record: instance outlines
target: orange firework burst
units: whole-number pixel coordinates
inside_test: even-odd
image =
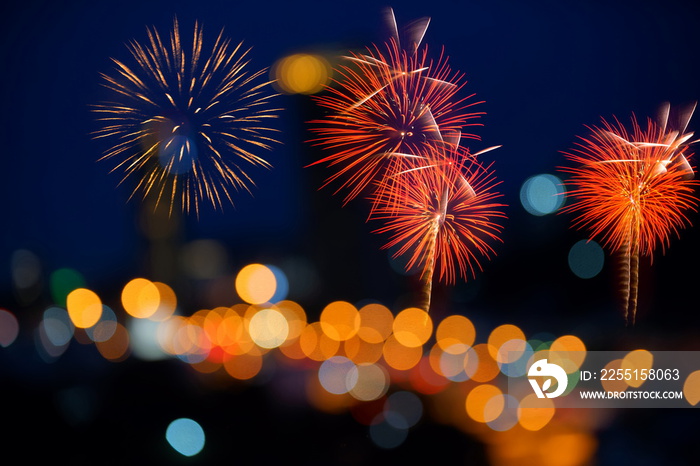
[[[425,284],[425,296],[424,309],[429,310],[434,270],[438,267],[439,279],[449,284],[455,282],[457,272],[461,278],[474,277],[477,269],[481,270],[480,260],[495,254],[490,243],[498,238],[503,227],[495,220],[506,218],[500,208],[505,206],[495,201],[501,195],[493,190],[497,184],[491,172],[477,163],[458,146],[450,146],[452,152],[448,158],[440,158],[436,164],[406,170],[393,176],[398,183],[391,182],[387,179],[380,181],[372,199],[376,205],[372,219],[384,220],[386,225],[378,229],[376,233],[388,233],[392,236],[383,248],[397,247],[395,256],[408,254],[406,270],[421,267],[421,278]]]
[[[266,93],[267,82],[259,80],[266,70],[251,72],[247,70],[249,49],[245,51],[241,43],[234,45],[220,32],[211,49],[205,51],[202,28],[196,22],[190,46],[183,43],[177,19],[169,37],[163,37],[155,30],[148,29],[148,40],[144,45],[134,41],[128,46],[135,63],[130,65],[115,59],[115,74],[111,76],[103,74],[104,86],[115,93],[116,100],[96,105],[94,110],[103,126],[95,133],[96,137],[112,140],[114,144],[101,159],[112,159],[116,161],[115,169],[124,171],[123,181],[132,177],[139,178],[131,197],[141,190],[144,198],[152,194],[156,196],[156,204],[167,198],[171,209],[177,201],[184,211],[198,210],[201,201],[208,201],[215,208],[221,208],[225,199],[232,203],[231,191],[249,190],[254,183],[246,171],[250,166],[272,167],[268,161],[256,154],[257,150],[268,150],[276,140],[269,135],[274,131],[264,123],[277,115],[267,104],[272,95]]]
[[[328,177],[324,186],[344,177],[338,190],[347,189],[346,202],[356,197],[375,181],[384,176],[383,171],[389,163],[400,170],[409,168],[433,147],[444,144],[441,134],[458,132],[481,114],[470,112],[469,107],[480,102],[467,103],[472,96],[461,99],[455,97],[464,84],[463,75],[451,70],[442,52],[436,62],[428,58],[427,47],[420,44],[428,24],[428,20],[422,20],[412,30],[408,49],[402,48],[397,31],[387,44],[385,53],[379,47],[369,48],[366,54],[354,53],[347,57],[348,64],[340,66],[335,73],[340,76],[328,90],[327,95],[315,97],[316,102],[329,112],[326,117],[312,121],[312,131],[318,136],[310,141],[331,153],[313,164],[325,164],[336,169],[335,173]],[[477,139],[475,135],[465,133],[465,137]]]
[[[685,132],[695,106],[683,114],[679,129],[668,128],[669,106],[664,106],[658,124],[648,118],[646,130],[642,128],[633,115],[631,133],[616,119],[614,124],[603,120],[602,127],[592,127],[590,137],[582,138],[576,150],[563,154],[578,166],[561,170],[572,175],[570,181],[573,188],[566,193],[577,200],[562,211],[579,213],[573,226],[589,229],[593,237],[597,238],[612,251],[623,253],[625,284],[623,294],[625,320],[630,315],[634,324],[637,306],[639,255],[650,256],[659,245],[664,250],[669,246],[671,235],[678,235],[680,229],[690,224],[686,212],[696,209],[697,201],[693,194],[697,182],[692,180],[694,173],[688,161],[691,155],[688,149],[689,141],[693,134]]]

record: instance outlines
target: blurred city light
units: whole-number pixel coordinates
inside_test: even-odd
[[[586,279],[593,278],[601,272],[604,264],[604,251],[594,240],[580,240],[571,247],[568,257],[568,263],[571,270],[574,274],[580,278]]]
[[[313,94],[321,91],[329,80],[332,73],[329,63],[322,57],[318,55],[304,54],[294,54],[278,60],[272,68],[271,73],[276,82],[276,86],[283,92],[289,94]]]
[[[578,381],[578,371],[586,357],[586,345],[575,335],[534,334],[529,340],[521,328],[513,324],[498,325],[479,339],[472,320],[462,315],[448,315],[433,324],[433,316],[418,308],[404,308],[395,314],[377,301],[358,307],[346,301],[332,301],[322,308],[317,321],[308,321],[305,309],[297,302],[284,299],[289,291],[285,273],[273,265],[250,264],[239,269],[234,285],[242,301],[208,309],[200,309],[187,316],[177,314],[178,298],[172,286],[142,278],[129,279],[119,295],[122,310],[114,311],[94,292],[82,287],[67,289],[84,282],[69,269],[59,274],[58,298],[66,291],[67,310],[55,304],[44,311],[38,330],[40,353],[47,362],[58,360],[74,338],[85,344],[93,343],[101,357],[115,364],[133,357],[152,362],[173,357],[203,376],[224,377],[241,384],[265,384],[275,387],[278,363],[288,371],[297,370],[305,383],[302,395],[311,406],[328,413],[351,412],[354,418],[368,427],[369,440],[380,449],[395,449],[405,442],[411,429],[427,415],[422,397],[433,397],[431,404],[445,403],[454,418],[461,410],[463,423],[469,421],[482,426],[494,434],[512,432],[540,432],[555,419],[556,410],[553,400],[539,399],[528,390],[514,389],[510,394],[502,390],[507,378],[525,376],[527,366],[543,356],[562,366],[572,379],[570,391]],[[185,419],[174,422],[166,435],[171,446],[186,457],[197,454],[204,446],[204,435],[198,423]],[[7,347],[17,336],[20,327],[14,314],[0,309],[0,343]],[[648,351],[638,350],[608,364],[607,368],[629,367],[638,369],[651,367]],[[590,437],[566,437],[574,449],[571,458],[590,458]],[[692,374],[685,380],[684,393],[690,405],[700,401],[700,377]],[[635,382],[603,382],[605,390],[624,390]],[[90,417],[90,411],[76,412],[76,419]],[[62,406],[73,406],[72,398],[65,395]]]
[[[201,452],[205,444],[205,433],[201,426],[194,420],[187,418],[180,418],[173,421],[168,425],[165,435],[167,441],[173,449],[184,456],[190,457],[196,455]]]
[[[10,312],[0,308],[0,346],[5,347],[10,346],[15,340],[19,332],[19,324],[17,318]]]
[[[528,178],[523,184],[520,191],[520,199],[522,204],[526,211],[533,215],[542,216],[556,212],[563,204],[565,198],[563,194],[562,181],[556,176],[549,174],[540,174]]]

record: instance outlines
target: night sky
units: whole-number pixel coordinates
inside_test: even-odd
[[[128,60],[127,42],[146,40],[146,26],[167,32],[176,16],[185,31],[200,21],[206,36],[224,29],[226,35],[251,47],[251,68],[267,68],[291,53],[315,53],[332,57],[387,40],[382,8],[393,6],[399,25],[427,15],[432,19],[424,39],[435,54],[443,47],[453,69],[466,73],[462,97],[474,94],[483,115],[474,149],[503,145],[482,157],[492,162],[508,217],[496,255],[471,282],[435,288],[434,320],[453,314],[467,315],[483,334],[504,323],[517,324],[526,333],[576,334],[593,350],[700,350],[698,306],[699,214],[688,215],[693,225],[642,266],[640,308],[636,326],[627,328],[618,309],[616,261],[606,253],[603,271],[587,281],[574,276],[567,263],[568,250],[587,233],[570,229],[571,215],[532,216],[522,206],[519,195],[523,181],[536,174],[553,173],[567,163],[562,154],[603,117],[628,122],[632,112],[644,120],[668,100],[674,108],[700,99],[699,40],[700,3],[677,0],[654,1],[600,0],[567,1],[479,0],[404,1],[389,5],[370,1],[338,2],[124,1],[120,2],[48,1],[6,2],[0,9],[0,100],[3,109],[0,125],[0,308],[12,311],[20,322],[20,336],[11,347],[0,349],[0,400],[4,407],[19,406],[18,413],[2,420],[0,459],[15,452],[30,460],[38,451],[73,464],[214,464],[256,459],[263,464],[396,464],[417,457],[460,464],[490,464],[479,439],[426,417],[399,448],[383,451],[368,440],[365,428],[348,416],[323,414],[310,407],[287,409],[276,404],[272,384],[220,385],[193,377],[179,361],[146,362],[133,358],[121,363],[106,362],[87,345],[73,344],[60,359],[47,365],[34,352],[35,327],[52,298],[48,290],[28,304],[13,289],[11,259],[16,250],[31,250],[40,260],[45,286],[51,272],[64,267],[80,271],[88,287],[116,302],[124,282],[139,276],[166,281],[169,272],[150,261],[152,244],[141,226],[149,209],[136,198],[129,200],[132,186],[99,157],[109,147],[90,136],[99,126],[90,107],[107,97],[99,76],[114,69],[110,57]],[[395,311],[414,294],[415,279],[394,272],[374,225],[365,222],[369,207],[359,199],[345,206],[331,188],[318,189],[329,174],[324,166],[306,167],[323,155],[306,141],[311,138],[308,122],[321,112],[309,95],[277,95],[279,142],[267,156],[274,168],[252,170],[253,195],[241,191],[221,212],[203,205],[199,216],[175,213],[178,235],[172,251],[196,239],[216,239],[226,249],[229,276],[251,261],[284,266],[303,262],[314,278],[289,276],[289,297],[303,305],[311,322],[331,300],[380,301]],[[643,410],[615,413],[597,432],[596,464],[680,464],[692,451],[691,436],[697,436],[697,416],[690,410]],[[208,443],[200,457],[178,457],[162,439],[163,424],[186,415],[207,426]],[[84,390],[92,408],[89,422],[77,423],[67,420],[60,400],[71,390]],[[198,285],[176,276],[172,282],[186,314],[213,304],[197,293]],[[269,443],[268,457],[251,454],[251,444]],[[700,120],[697,114],[688,127],[694,131]]]

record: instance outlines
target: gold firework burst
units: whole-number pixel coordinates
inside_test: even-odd
[[[216,209],[222,208],[226,199],[233,205],[232,192],[244,190],[249,192],[254,183],[247,170],[255,166],[270,168],[271,164],[257,152],[270,149],[278,141],[273,137],[275,130],[266,123],[277,116],[278,109],[270,107],[271,93],[267,92],[269,82],[262,77],[266,70],[248,71],[250,48],[244,49],[242,42],[234,45],[221,29],[210,49],[206,50],[202,27],[196,22],[190,44],[184,44],[176,18],[172,30],[166,38],[153,28],[147,30],[148,40],[143,44],[133,41],[127,45],[134,63],[111,59],[116,64],[113,75],[102,74],[103,85],[114,93],[114,99],[94,106],[102,127],[95,132],[95,137],[111,141],[112,145],[100,160],[115,161],[113,171],[122,170],[122,182],[132,178],[137,179],[130,199],[140,192],[144,199],[153,195],[156,205],[165,200],[170,203],[170,210],[179,203],[183,211],[199,213],[200,203],[207,201]]]

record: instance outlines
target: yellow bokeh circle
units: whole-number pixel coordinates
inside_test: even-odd
[[[89,328],[96,324],[99,320],[102,314],[102,303],[97,294],[90,290],[83,288],[79,288],[70,292],[67,297],[67,308],[70,319],[77,328]]]
[[[121,298],[124,309],[129,315],[138,318],[146,318],[150,317],[158,311],[161,301],[159,287],[149,280],[142,278],[135,278],[128,282],[124,287],[122,291]]]
[[[238,294],[244,301],[250,304],[261,304],[269,302],[275,294],[277,286],[277,282],[273,271],[264,265],[255,263],[257,264],[250,264],[241,269],[237,275],[235,281],[235,287]]]
[[[272,69],[272,74],[278,88],[283,92],[289,94],[313,94],[321,91],[330,79],[331,72],[331,68],[327,61],[321,56],[309,54],[293,54],[279,60]]]
[[[500,389],[494,385],[488,384],[480,384],[471,390],[466,399],[465,407],[468,415],[474,420],[478,422],[484,423],[492,421],[498,417],[504,409],[505,403]]]
[[[355,335],[360,328],[361,318],[357,309],[350,303],[343,301],[336,301],[327,305],[322,312],[320,318],[320,324],[323,331],[330,338],[337,341],[344,341],[349,339]]]
[[[393,323],[393,330],[396,340],[403,345],[407,347],[419,347],[427,342],[432,333],[433,327],[432,320],[426,311],[418,308],[407,308],[400,312],[396,317]]]

